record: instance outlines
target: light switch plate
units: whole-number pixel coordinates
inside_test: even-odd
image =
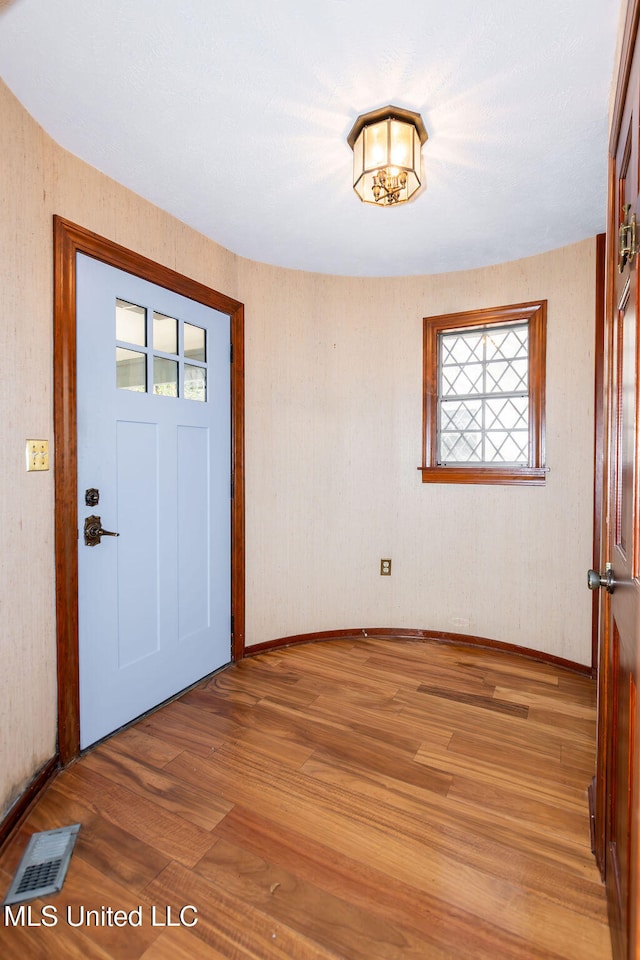
[[[42,440],[30,439],[26,441],[26,468],[28,472],[49,470],[49,440]]]

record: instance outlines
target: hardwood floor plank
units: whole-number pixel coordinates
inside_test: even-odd
[[[421,836],[421,843],[439,857],[469,865],[483,873],[502,878],[556,902],[560,890],[561,902],[571,904],[572,909],[601,921],[606,920],[600,880],[593,872],[592,855],[585,845],[579,846],[561,837],[545,835],[538,839],[524,830],[522,824],[496,819],[494,815],[481,809],[466,809],[462,815],[456,804],[440,800],[428,803],[417,794],[401,793],[398,785],[378,778],[365,778],[361,772],[342,767],[338,773],[333,765],[314,759],[306,765],[305,770],[327,783],[338,783],[358,793],[375,806],[397,802],[396,818],[403,835],[407,832],[401,818],[429,823]],[[232,814],[217,827],[216,833],[224,835],[229,822],[233,822]],[[465,829],[460,829],[461,819]]]
[[[442,960],[446,955],[433,944],[429,944],[406,923],[402,928],[392,923],[372,903],[372,909],[367,909],[324,890],[315,883],[301,878],[297,874],[274,866],[241,846],[220,840],[197,865],[196,872],[211,881],[223,885],[225,891],[250,906],[264,911],[292,930],[305,936],[341,957],[347,956],[353,960],[367,960],[376,955],[421,960],[427,955]]]
[[[593,722],[593,707],[583,699],[579,699],[567,696],[559,697],[550,695],[551,691],[538,692],[528,691],[516,691],[508,686],[496,685],[496,696],[508,698],[516,696],[530,708],[538,707],[540,712],[549,711],[553,712],[560,722],[564,722],[565,718],[579,718]]]
[[[141,731],[180,749],[189,749],[191,753],[206,757],[210,755],[213,749],[224,741],[224,735],[216,733],[215,726],[208,714],[193,708],[181,701],[175,701],[141,720],[137,726]]]
[[[473,779],[455,776],[448,794],[448,799],[478,808],[495,816],[504,817],[526,822],[530,827],[561,836],[582,845],[588,843],[588,831],[589,825],[583,811],[565,809],[559,805],[543,801],[537,797],[528,797],[525,792],[507,789],[503,784],[493,785],[479,782]]]
[[[309,644],[287,649],[288,659],[295,663],[303,662],[306,676],[305,682],[312,688],[320,681],[324,682],[326,690],[335,691],[336,685],[336,655],[348,658],[349,651],[341,647],[339,640],[334,652],[322,650],[330,644]],[[367,658],[358,658],[357,663],[358,683],[343,683],[344,695],[375,703],[392,697],[398,692],[398,684],[388,680],[382,671],[369,668]],[[406,685],[411,688],[415,688],[417,682],[410,679],[410,675],[407,671],[404,676]],[[365,649],[365,644],[375,647],[375,642],[361,640],[361,650]]]
[[[227,960],[229,954],[223,954],[210,944],[201,939],[185,927],[179,929],[171,929],[160,935],[148,949],[140,956],[140,960]]]
[[[423,694],[401,694],[402,716],[418,723],[423,722],[426,713],[431,727],[455,734],[480,736],[489,741],[497,742],[505,753],[512,747],[527,751],[559,757],[563,740],[560,727],[556,726],[553,730],[540,728],[531,720],[531,710],[527,718],[505,716],[466,704],[461,704],[442,698],[430,698]]]
[[[507,936],[504,930],[487,920],[457,909],[441,898],[423,898],[416,909],[416,889],[411,885],[392,880],[384,871],[354,861],[338,850],[326,846],[315,839],[282,826],[241,807],[235,807],[231,814],[216,828],[216,833],[241,845],[246,850],[348,902],[353,902],[371,910],[375,909],[390,921],[416,931],[428,946],[424,957],[432,957],[436,948],[450,958],[454,942],[456,960],[481,960],[486,957],[494,958],[497,942],[509,960],[534,960],[558,955],[539,950],[527,940]],[[196,869],[200,871],[210,857],[206,855]]]
[[[251,708],[247,708],[245,704],[230,703],[227,699],[217,700],[212,706],[212,695],[205,689],[190,692],[189,709],[193,711],[207,708],[207,724],[218,739],[218,745],[230,741],[238,741],[252,746],[261,752],[272,756],[275,760],[294,766],[301,766],[313,751],[313,747],[296,741],[302,739],[298,736],[294,742],[289,726],[278,723],[276,713],[271,717],[264,717],[261,724],[254,708],[265,701],[260,701]],[[193,750],[186,745],[190,752],[209,757],[210,752],[202,753]]]
[[[495,689],[495,682],[488,680],[484,674],[476,670],[463,670],[455,663],[440,663],[436,657],[426,661],[422,653],[406,660],[407,655],[403,652],[402,664],[398,664],[397,660],[389,653],[384,657],[377,653],[368,658],[367,666],[373,673],[382,671],[386,675],[395,679],[403,687],[407,687],[408,665],[412,663],[416,671],[409,688],[416,689],[415,679],[419,683],[429,683],[442,688],[483,695],[491,695]]]
[[[82,824],[74,849],[74,855],[82,858],[91,866],[125,886],[140,889],[153,879],[169,863],[169,858],[159,852],[151,845],[142,841],[57,789],[54,781],[30,819],[30,826],[35,831],[49,830],[76,823]]]
[[[408,716],[405,707],[395,699],[372,707],[352,698],[346,698],[334,690],[331,694],[324,694],[318,697],[314,703],[305,709],[305,715],[311,719],[339,715],[342,728],[376,739],[382,740],[387,744],[396,743],[410,754],[416,743],[420,744],[425,737],[445,745],[450,739],[452,732],[451,728],[443,729],[440,724],[432,722],[430,717],[422,715],[419,720],[414,716]]]
[[[3,960],[53,960],[58,958],[72,960],[113,960],[114,954],[109,947],[100,946],[97,942],[78,929],[72,936],[57,929],[22,926],[3,930],[0,925],[0,946]]]
[[[154,766],[160,769],[167,763],[181,752],[182,746],[171,744],[148,733],[143,732],[139,724],[124,730],[117,734],[118,749],[134,759],[139,759],[149,766]]]
[[[146,921],[140,928],[0,927],[0,956],[197,960],[477,960],[611,960],[604,891],[590,850],[586,790],[593,772],[595,705],[593,681],[555,667],[476,647],[363,637],[273,650],[235,664],[86,754],[51,783],[0,858],[0,883],[7,887],[31,832],[77,822],[82,825],[65,887],[52,901],[61,909],[69,902],[87,909],[141,907]],[[199,910],[194,927],[174,925],[177,910],[191,904]]]
[[[489,651],[478,646],[460,647],[454,644],[450,648],[450,659],[461,669],[479,670],[486,677],[497,683],[500,677],[520,677],[524,679],[535,679],[541,682],[547,682],[552,686],[558,686],[560,676],[564,675],[568,677],[576,676],[579,681],[587,679],[560,669],[552,664],[530,660],[526,658],[518,658],[507,652]]]
[[[423,693],[433,697],[438,697],[496,712],[526,719],[528,715],[528,706],[491,696],[485,696],[436,687],[426,684],[420,684],[417,689],[418,693]]]
[[[229,811],[232,805],[193,785],[187,786],[180,780],[163,771],[156,770],[122,752],[117,737],[99,747],[86,758],[85,769],[94,771],[114,783],[125,787],[141,797],[151,798],[155,804],[208,831],[212,829]]]
[[[412,761],[420,745],[420,741],[397,737],[383,738],[375,736],[375,729],[369,726],[367,735],[355,730],[353,724],[348,725],[323,722],[317,716],[309,715],[303,710],[297,710],[295,726],[300,739],[312,747],[340,760],[356,759],[359,765],[371,771],[377,771],[405,782],[413,782],[423,788],[446,794],[452,780],[448,774],[417,767]],[[292,722],[290,711],[279,705],[263,702],[255,708],[256,716],[260,721],[265,714],[276,712],[280,717],[284,711]],[[348,737],[336,736],[336,725],[341,730],[348,731]]]
[[[529,719],[541,729],[551,732],[561,729],[566,730],[572,737],[585,743],[593,743],[595,739],[596,727],[595,716],[590,717],[578,715],[570,715],[558,710],[547,709],[538,705],[532,705],[529,709]]]
[[[477,870],[460,860],[458,851],[443,845],[440,831],[432,829],[428,821],[434,811],[425,807],[423,823],[412,816],[402,815],[388,803],[377,803],[374,814],[364,798],[342,786],[327,786],[293,771],[282,771],[279,784],[274,784],[272,771],[255,758],[243,756],[226,746],[216,754],[215,761],[190,760],[181,775],[201,780],[208,776],[232,799],[246,806],[258,806],[271,818],[284,817],[293,828],[339,847],[355,859],[369,865],[384,863],[385,872],[396,879],[413,884],[421,896],[442,895],[457,907],[479,915],[501,914],[507,931],[517,936],[525,935],[533,920],[542,925],[539,936],[545,949],[554,949],[546,916],[553,914],[564,933],[575,923],[569,910],[553,907],[535,895],[528,896],[516,885]],[[601,942],[600,924],[582,919],[586,941]],[[179,758],[170,765],[177,770],[184,758]],[[529,903],[529,916],[523,907]],[[434,795],[434,801],[445,802]],[[465,832],[458,826],[459,836]]]
[[[566,695],[575,695],[588,702],[595,710],[597,703],[597,682],[592,678],[583,676],[567,671],[562,671],[558,677],[558,685],[560,690]]]
[[[146,889],[146,896],[151,902],[168,904],[175,910],[188,903],[198,907],[198,923],[192,930],[197,937],[229,960],[335,960],[339,955],[293,931],[276,918],[227,893],[222,884],[212,882],[176,864],[172,864]]]
[[[478,746],[478,754],[474,754],[467,741],[461,746],[458,742],[451,751],[448,744],[442,746],[431,742],[422,744],[414,759],[416,763],[454,775],[471,776],[479,781],[491,784],[499,784],[520,789],[527,795],[533,795],[551,802],[560,803],[584,812],[585,796],[585,785],[590,778],[557,760],[546,757],[537,758],[528,753],[528,766],[519,766],[519,751],[513,751],[514,759],[513,767],[504,762],[504,751],[498,751],[497,760],[491,760],[491,752],[484,738],[474,738],[471,743]]]
[[[26,927],[0,926],[0,956],[11,956],[13,952],[23,958],[41,955],[48,958],[82,957],[113,958],[124,960],[135,960],[153,943],[160,931],[147,922],[135,927],[129,925],[119,926],[102,922],[105,907],[128,913],[142,906],[138,893],[118,883],[80,858],[73,855],[62,891],[54,897],[31,901],[33,923],[42,920],[41,909],[46,905],[54,906],[57,922],[55,926]],[[20,948],[28,947],[21,955],[14,951],[16,939]],[[92,917],[89,911],[97,911],[97,922]]]
[[[276,697],[282,696],[290,703],[304,705],[312,702],[317,693],[305,688],[305,672],[283,666],[282,661],[273,663],[267,655],[251,661],[251,668],[243,667],[243,661],[239,661],[237,670],[232,676],[227,672],[219,673],[212,677],[202,689],[219,693],[223,695],[241,685],[243,694],[251,693],[258,700],[271,696]],[[194,692],[185,695],[185,702],[191,702],[192,695],[198,695]]]
[[[57,787],[67,795],[76,796],[93,811],[164,854],[188,866],[192,866],[214,842],[210,833],[179,816],[164,810],[150,798],[141,796],[113,782],[83,765],[77,764],[68,771],[66,776],[57,780]]]

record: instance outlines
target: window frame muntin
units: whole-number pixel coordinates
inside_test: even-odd
[[[423,457],[420,469],[423,482],[535,485],[544,485],[546,481],[546,354],[547,300],[539,301],[423,318]],[[529,328],[529,461],[527,466],[477,465],[445,465],[438,463],[438,423],[439,333],[468,328],[509,324],[526,320]]]

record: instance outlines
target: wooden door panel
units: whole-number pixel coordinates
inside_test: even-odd
[[[78,511],[86,517],[85,490],[99,488],[98,510],[105,524],[119,536],[96,545],[87,545],[82,534],[78,542],[78,581],[81,748],[85,748],[231,660],[230,325],[229,315],[91,257],[78,255],[77,273]]]
[[[608,470],[602,512],[605,520],[605,560],[613,565],[614,591],[605,600],[601,622],[599,669],[599,729],[598,734],[597,795],[604,798],[596,814],[605,821],[596,827],[596,834],[604,838],[604,863],[614,960],[630,960],[638,956],[637,922],[638,821],[637,812],[638,743],[636,733],[638,654],[640,647],[640,611],[638,493],[638,456],[639,442],[638,413],[638,271],[633,222],[639,209],[638,107],[640,103],[640,47],[630,54],[625,71],[626,92],[618,93],[610,157],[611,163],[607,268],[608,297],[605,340],[608,357],[604,384],[605,406],[609,415],[603,454]]]

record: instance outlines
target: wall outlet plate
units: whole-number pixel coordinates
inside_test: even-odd
[[[49,470],[49,440],[40,440],[28,439],[26,442],[26,468],[28,472]]]
[[[391,576],[391,568],[392,560],[389,558],[382,558],[380,561],[380,576]]]

